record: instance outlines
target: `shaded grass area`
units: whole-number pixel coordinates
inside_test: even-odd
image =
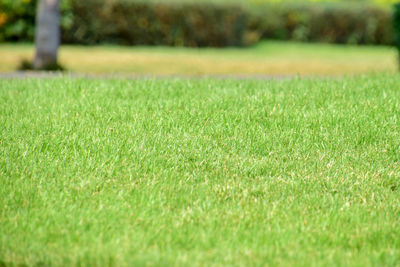
[[[135,47],[101,46],[90,47],[74,46],[62,46],[60,53],[60,63],[67,69],[73,72],[105,74],[114,73],[162,75],[268,75],[331,75],[354,74],[377,72],[389,72],[394,73],[397,69],[397,60],[396,49],[389,47],[347,46],[323,44],[308,44],[267,41],[248,48],[231,48],[221,49],[207,48],[201,49],[158,47]],[[4,72],[16,70],[23,59],[33,59],[33,45],[3,44],[0,48],[0,71]]]
[[[136,265],[285,265],[308,266],[341,265],[364,266],[393,266],[400,263],[400,164],[400,80],[398,76],[384,75],[339,79],[299,79],[280,81],[180,80],[94,80],[61,78],[51,79],[0,80],[0,258],[4,264],[95,265],[131,266]]]

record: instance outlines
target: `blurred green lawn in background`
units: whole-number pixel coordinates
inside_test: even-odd
[[[353,74],[376,72],[386,72],[393,73],[397,70],[396,53],[395,48],[389,47],[358,46],[321,44],[314,44],[268,41],[264,41],[249,48],[228,48],[224,49],[206,48],[199,49],[187,48],[153,47],[90,46],[63,46],[60,51],[60,62],[70,71],[74,72],[106,74],[114,73],[137,74],[172,75],[176,74],[187,75],[209,75],[240,74],[257,75],[270,74],[293,75],[297,74],[308,75],[330,75]],[[27,44],[1,44],[0,49],[0,72],[14,71],[22,59],[33,59],[34,46]]]

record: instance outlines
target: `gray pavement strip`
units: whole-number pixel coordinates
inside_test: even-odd
[[[0,79],[19,79],[42,78],[77,78],[100,79],[178,79],[176,78],[183,79],[226,79],[249,80],[283,80],[301,78],[314,78],[318,77],[327,78],[337,78],[340,76],[302,75],[279,75],[259,74],[255,75],[251,74],[226,74],[222,75],[218,74],[190,75],[182,75],[176,74],[170,75],[148,74],[124,74],[120,73],[110,74],[96,74],[69,72],[51,72],[19,71],[13,72],[0,72]]]

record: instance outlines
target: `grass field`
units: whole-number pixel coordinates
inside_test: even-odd
[[[273,81],[192,79],[106,80],[60,78],[50,79],[0,79],[0,257],[0,265],[25,264],[29,266],[65,265],[102,266],[170,265],[183,266],[255,266],[259,265],[306,266],[399,266],[400,259],[400,77],[393,75],[370,75],[340,79],[296,79]]]
[[[91,47],[73,46],[63,46],[60,52],[60,61],[71,72],[106,74],[112,73],[166,75],[233,75],[237,74],[244,75],[331,75],[354,74],[377,72],[388,72],[395,73],[397,69],[397,61],[396,49],[388,47],[348,46],[321,44],[310,44],[279,42],[268,41],[249,48],[214,49],[212,48],[198,49],[158,47],[128,47],[106,46]],[[0,72],[14,71],[23,59],[32,59],[34,51],[32,45],[4,44],[0,46]]]

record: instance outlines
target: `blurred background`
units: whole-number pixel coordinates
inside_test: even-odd
[[[159,1],[129,0],[61,0],[59,5],[61,36],[61,45],[58,55],[60,64],[68,71],[83,73],[112,73],[162,75],[229,75],[336,75],[378,72],[396,72],[398,68],[396,45],[395,0],[290,1],[282,0],[170,0]],[[38,0],[0,0],[0,72],[4,73],[26,68],[34,56],[35,25]]]

